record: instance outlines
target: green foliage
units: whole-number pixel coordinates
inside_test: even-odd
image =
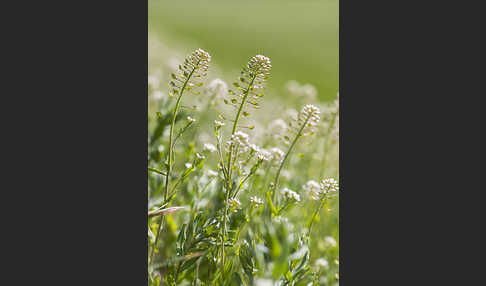
[[[229,92],[225,84],[210,77],[211,84],[193,85],[190,93],[184,94],[185,85],[169,84],[180,77],[191,83],[190,63],[177,70],[183,70],[179,76],[167,71],[165,77],[157,75],[157,81],[169,83],[168,88],[172,95],[157,96],[166,88],[154,83],[154,73],[150,72],[148,134],[148,226],[149,285],[266,285],[264,280],[287,285],[336,285],[338,269],[338,198],[336,188],[323,184],[325,178],[338,178],[338,133],[338,102],[324,103],[309,98],[309,104],[293,115],[284,109],[294,107],[295,102],[276,101],[271,92],[262,99],[262,91],[270,70],[269,60],[262,56],[255,56],[243,68],[243,72],[232,86],[233,92]],[[313,189],[307,186],[310,180],[320,181]],[[257,100],[261,108],[248,112]],[[162,65],[156,67],[159,71],[168,67]],[[202,75],[197,82],[205,83]],[[274,116],[282,117],[276,122]]]

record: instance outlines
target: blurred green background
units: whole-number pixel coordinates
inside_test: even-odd
[[[260,53],[271,58],[273,67],[270,86],[279,92],[288,80],[296,80],[302,83],[311,83],[317,88],[319,99],[329,101],[336,98],[338,90],[338,0],[247,0],[243,1],[225,0],[175,0],[171,1],[159,0],[149,0],[148,14],[149,18],[148,29],[170,46],[177,46],[184,55],[198,47],[208,51],[212,56],[213,62],[226,72],[237,73],[250,57]],[[181,42],[191,44],[178,47]]]

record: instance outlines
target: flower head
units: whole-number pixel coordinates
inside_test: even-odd
[[[310,180],[303,186],[303,190],[304,190],[306,194],[310,195],[314,200],[318,200],[320,196],[321,192],[321,189],[320,184],[315,181],[311,180]]]
[[[286,198],[290,200],[300,201],[300,195],[290,189],[286,187],[281,190],[281,194]]]
[[[319,108],[313,105],[309,104],[304,106],[298,116],[298,125],[305,125],[303,129],[303,135],[306,135],[313,132],[320,120],[320,112]]]
[[[180,74],[178,75],[172,73],[170,78],[174,79],[169,83],[171,88],[170,96],[182,94],[185,90],[190,91],[195,95],[199,95],[199,92],[195,92],[195,88],[202,86],[202,82],[199,81],[202,77],[206,76],[210,60],[211,62],[211,57],[208,53],[201,49],[198,49],[194,51],[187,57],[182,65],[179,65]]]
[[[263,205],[264,201],[263,203],[263,200],[255,196],[254,196],[250,197],[250,199],[251,204],[253,204],[255,206]]]
[[[220,128],[225,125],[225,123],[221,121],[215,120],[214,122],[216,127],[219,128]]]
[[[285,154],[283,151],[276,147],[270,149],[271,159],[274,163],[276,165],[280,164],[283,159],[283,158]]]
[[[249,139],[249,135],[241,131],[234,132],[236,133],[232,135],[231,140],[231,144],[233,144],[237,146],[242,151],[246,151],[250,146]]]
[[[327,269],[329,266],[329,264],[327,260],[323,258],[320,258],[315,261],[315,263],[316,267],[321,268]]]
[[[186,60],[186,64],[187,62],[191,64],[195,67],[195,69],[199,69],[202,71],[207,71],[209,63],[211,60],[211,56],[205,51],[199,48],[192,52],[192,53]]]
[[[233,199],[229,199],[228,201],[228,205],[229,205],[231,210],[233,211],[237,211],[237,210],[241,209],[241,204],[239,200],[235,198]]]
[[[329,194],[336,193],[339,191],[339,187],[338,183],[335,179],[331,178],[329,178],[321,181],[320,185],[321,189],[324,194]]]
[[[339,188],[338,184],[336,180],[332,178],[328,178],[321,181],[319,185],[319,189],[316,189],[314,186],[312,191],[310,194],[313,200],[322,200],[324,195],[330,195],[338,192]]]
[[[214,145],[209,143],[205,143],[203,146],[203,151],[207,151],[212,153],[213,152],[217,151],[217,149]]]
[[[208,178],[214,178],[218,176],[218,173],[214,171],[209,169],[208,171],[207,169],[207,174]]]

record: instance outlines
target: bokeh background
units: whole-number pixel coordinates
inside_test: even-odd
[[[213,64],[224,70],[229,75],[237,75],[243,64],[256,54],[263,54],[272,60],[272,76],[270,87],[279,92],[288,80],[295,80],[302,83],[309,83],[317,87],[319,100],[328,101],[336,98],[338,90],[338,0],[179,0],[175,1],[157,0],[149,0],[148,23],[149,34],[155,36],[167,46],[176,49],[184,56],[198,46],[213,55]],[[233,80],[234,76],[227,80]]]

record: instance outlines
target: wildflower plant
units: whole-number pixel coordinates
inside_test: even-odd
[[[337,176],[322,178],[320,173],[312,180],[311,172],[296,163],[293,155],[300,147],[319,155],[316,160],[307,160],[319,173],[322,151],[322,140],[329,138],[328,151],[333,142],[331,134],[337,134],[337,108],[333,105],[306,104],[299,112],[289,108],[283,108],[281,118],[272,118],[254,111],[263,108],[263,91],[271,72],[271,60],[261,54],[250,58],[235,81],[230,87],[220,78],[213,78],[207,86],[202,83],[208,71],[211,58],[207,52],[197,49],[179,65],[175,65],[177,73],[170,74],[168,94],[160,88],[162,80],[156,76],[164,72],[151,73],[149,93],[150,101],[156,109],[149,118],[149,190],[148,235],[149,285],[323,285],[333,285],[337,280],[338,244],[329,231],[325,233],[326,240],[316,234],[324,226],[317,223],[333,197],[338,197]],[[299,86],[294,93],[304,94],[297,102],[315,98],[317,91],[310,85]],[[310,147],[299,144],[305,136],[321,143]],[[192,107],[195,102],[204,102],[205,106],[196,113]],[[257,132],[270,134],[266,137],[256,136]],[[170,66],[174,66],[174,59],[170,57]],[[328,158],[327,165],[335,163]],[[336,112],[327,107],[335,107]]]

